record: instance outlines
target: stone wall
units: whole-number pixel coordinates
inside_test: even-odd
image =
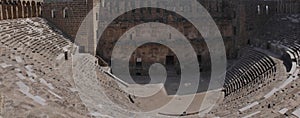
[[[252,36],[259,32],[261,28],[274,14],[289,13],[293,13],[298,12],[298,8],[299,2],[295,0],[279,1],[273,1],[245,0],[241,1],[237,0],[198,0],[207,10],[212,16],[220,30],[224,40],[227,56],[230,59],[236,58],[239,50],[251,43]],[[191,42],[193,44],[197,54],[203,57],[208,57],[207,50],[204,42],[198,42],[192,39],[202,39],[201,34],[198,33],[192,25],[188,23],[186,19],[182,18],[175,14],[161,9],[148,8],[142,9],[133,10],[119,17],[110,24],[102,35],[101,37],[97,30],[97,26],[100,22],[95,24],[92,29],[94,34],[93,37],[87,36],[80,37],[82,46],[85,52],[89,52],[102,58],[109,63],[112,50],[119,37],[129,29],[139,24],[151,21],[154,22],[160,21],[159,22],[171,25],[187,37]],[[98,0],[78,0],[70,1],[66,0],[61,2],[56,1],[46,2],[43,6],[43,17],[54,24],[73,39],[74,39],[80,25],[86,16]],[[103,12],[107,12],[107,17],[110,17],[111,12],[116,12],[127,4],[127,5],[131,6],[132,3],[124,3],[124,1],[119,1],[118,3],[114,3],[111,1],[101,1],[101,7],[107,7],[107,11],[100,11]],[[145,51],[139,51],[141,52],[148,53],[157,46],[150,47],[146,46],[148,48],[141,48]],[[82,34],[88,34],[89,30],[83,30]],[[183,9],[192,9],[187,6],[183,6]],[[96,39],[100,39],[99,43],[95,44]],[[158,55],[161,57],[166,57],[166,55]],[[132,59],[132,63],[134,63],[136,59]],[[197,10],[190,10],[194,13]],[[92,43],[96,46],[91,46]],[[208,59],[200,59],[202,60],[209,60]]]
[[[61,30],[69,36],[73,41],[79,28],[82,22],[90,10],[92,9],[93,5],[93,0],[72,0],[74,1],[56,2],[46,2],[44,3],[42,8],[43,10],[42,17],[45,18]]]
[[[158,22],[162,23],[167,24],[175,28],[185,36],[189,40],[193,47],[199,59],[201,67],[204,71],[210,71],[210,59],[209,52],[204,40],[201,35],[196,29],[188,20],[177,14],[163,9],[149,8],[142,8],[140,9],[136,9],[123,14],[117,18],[110,24],[99,38],[100,40],[97,46],[96,54],[104,59],[105,61],[110,62],[112,51],[116,42],[118,41],[120,37],[130,29],[140,24],[150,22]],[[215,0],[211,1],[205,0],[199,0],[200,3],[210,12],[218,27],[224,39],[226,47],[227,56],[234,59],[235,52],[233,47],[234,45],[233,41],[235,40],[238,35],[234,32],[234,27],[239,27],[236,18],[236,4],[230,0],[230,2],[224,1]],[[141,70],[148,70],[149,66],[155,62],[165,64],[167,65],[166,58],[169,56],[176,58],[176,57],[171,50],[165,47],[153,44],[149,45],[144,45],[138,48],[132,55],[130,62],[131,69],[141,68]],[[110,2],[109,6],[105,6],[111,8],[115,8],[122,7],[123,3],[119,3],[120,5]],[[178,69],[179,64],[178,60],[174,59],[174,66]],[[105,11],[101,11],[108,14],[111,12],[116,12],[115,9]],[[142,60],[142,67],[137,67],[138,63],[137,60]],[[193,13],[197,13],[198,9],[194,9],[190,11]],[[172,36],[175,34],[169,34],[171,38],[177,38]],[[149,71],[145,71],[146,75]],[[135,35],[131,36],[135,38]],[[182,9],[186,10],[185,7]],[[168,30],[165,31],[168,33]]]
[[[240,14],[245,16],[244,17],[244,24],[245,32],[243,33],[245,38],[238,43],[244,45],[252,42],[254,36],[258,34],[264,30],[267,24],[274,15],[283,14],[292,14],[299,13],[299,11],[300,1],[295,0],[275,1],[261,1],[245,0],[239,4],[243,5],[243,9]]]

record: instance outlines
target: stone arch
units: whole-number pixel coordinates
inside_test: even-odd
[[[63,18],[68,18],[70,15],[70,9],[68,7],[64,7],[66,8],[63,8]]]
[[[37,15],[40,16],[42,15],[42,3],[41,2],[37,2],[36,4],[37,10]]]
[[[29,1],[27,1],[26,4],[27,8],[26,6],[28,13],[28,17],[32,17],[32,7]]]
[[[31,2],[32,13],[32,17],[37,17],[37,13],[36,2],[34,1]]]
[[[7,12],[7,19],[12,19],[13,18],[12,15],[13,17],[13,12],[12,7],[13,9],[12,2],[13,1],[9,0],[7,2],[7,8],[6,6]]]
[[[0,20],[4,19],[3,18],[2,7],[2,1],[0,0]]]
[[[258,4],[257,7],[257,14],[260,15],[261,13],[261,5]]]
[[[270,6],[268,5],[267,4],[265,8],[266,14],[267,15],[271,14],[270,13]]]
[[[2,17],[3,19],[7,19],[8,18],[7,14],[8,16],[7,9],[8,4],[6,0],[2,0]]]
[[[51,9],[51,18],[56,18],[57,16],[57,12],[56,14],[57,10],[55,9]]]
[[[22,2],[23,12],[24,13],[23,16],[24,18],[28,18],[28,8],[26,7],[28,7],[25,1]]]
[[[36,4],[37,8],[37,16],[41,16],[42,13],[41,8],[42,10],[41,6],[42,6],[41,2],[37,2],[37,6]]]
[[[18,18],[24,18],[23,12],[23,8],[22,4],[20,0],[18,0],[17,3],[18,14]]]
[[[13,18],[18,18],[18,14],[17,11],[18,13],[17,8],[17,2],[16,1],[12,1],[12,8],[13,14],[12,12]]]

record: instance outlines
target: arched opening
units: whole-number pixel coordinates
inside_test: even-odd
[[[4,19],[3,18],[3,13],[2,6],[3,2],[1,0],[0,2],[0,20]]]
[[[249,38],[247,41],[247,45],[251,45],[251,42]]]
[[[18,0],[17,4],[18,18],[24,18],[23,11],[23,9],[22,4],[20,0]]]
[[[266,5],[265,9],[266,11],[267,16],[269,13],[269,7],[270,6]]]
[[[257,14],[260,15],[261,13],[260,5],[257,5]]]
[[[67,7],[66,6],[63,10],[63,18],[68,18],[69,16],[69,8]]]
[[[23,9],[24,15],[23,13],[24,18],[28,18],[28,10],[27,5],[25,1],[23,1],[22,5],[23,3]]]
[[[56,18],[56,9],[52,9],[51,12],[51,16],[52,18]]]
[[[28,16],[28,17],[32,17],[32,8],[30,3],[29,0],[26,4],[27,8],[26,6],[28,13],[27,12]]]
[[[291,71],[292,65],[292,60],[289,54],[288,53],[284,53],[286,54],[283,54],[281,58],[282,58],[284,66],[286,67],[286,71],[288,72]]]
[[[7,17],[8,19],[12,19],[13,17],[13,8],[12,3],[13,2],[9,1],[8,0],[6,9],[7,11]]]
[[[41,16],[42,13],[41,8],[41,3],[39,2],[37,2],[37,15],[40,16]]]
[[[4,0],[2,1],[3,5],[2,7],[3,15],[3,19],[8,19],[8,9],[7,11],[8,7],[8,4],[6,0]]]
[[[32,17],[36,17],[37,15],[36,5],[35,1],[32,1],[31,3],[32,13]]]
[[[12,7],[13,15],[12,13],[13,17],[14,18],[18,18],[18,13],[17,2],[16,1],[12,1]]]

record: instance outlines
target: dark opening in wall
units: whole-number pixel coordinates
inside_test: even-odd
[[[174,65],[175,63],[174,56],[166,56],[166,65]]]
[[[65,60],[68,60],[68,51],[66,51],[64,52]]]
[[[283,63],[285,66],[288,73],[291,69],[292,67],[292,61],[291,57],[287,54],[283,54],[285,55],[281,55],[283,56],[281,57],[284,62]]]
[[[51,11],[51,16],[52,18],[56,18],[56,10],[54,9],[52,10]]]
[[[136,62],[136,67],[141,68],[142,66],[142,62]]]
[[[12,12],[13,18],[18,18],[17,7],[17,2],[16,1],[12,1],[11,6],[12,4],[12,8],[13,14]]]
[[[267,44],[267,49],[270,49],[271,47],[271,43],[269,41]]]
[[[269,6],[267,5],[266,4],[265,9],[266,15],[270,14],[269,13]]]
[[[28,17],[32,17],[32,13],[33,15],[32,11],[32,7],[30,2],[28,1],[27,0],[26,7],[27,5]]]
[[[68,18],[69,16],[69,9],[67,7],[63,9],[63,18]]]
[[[250,39],[248,39],[247,44],[250,45],[251,45],[251,43]]]
[[[233,11],[233,18],[236,18],[236,11]]]
[[[18,14],[17,12],[18,18],[23,18],[24,17],[23,14],[23,9],[21,3],[21,1],[19,1],[15,4],[17,4]]]
[[[260,15],[261,14],[261,10],[260,5],[257,5],[257,14]]]
[[[233,30],[234,35],[237,35],[237,29],[234,25]]]
[[[197,55],[197,57],[199,65],[201,65],[202,60],[202,56],[201,55]]]
[[[12,19],[13,17],[12,18],[13,13],[11,3],[9,2],[8,1],[6,9],[7,13],[7,17],[8,19]]]
[[[33,0],[31,3],[31,13],[32,11],[31,16],[33,17],[37,17],[38,16],[37,13],[36,4]]]
[[[142,75],[141,72],[137,71],[136,74],[136,76],[141,76]]]
[[[142,59],[141,58],[137,58],[136,60],[135,69],[136,72],[135,72],[137,76],[141,76],[142,75],[141,70],[142,72],[142,67],[143,63],[142,65]]]

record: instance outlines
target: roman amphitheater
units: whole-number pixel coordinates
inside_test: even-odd
[[[218,29],[224,45],[224,55],[219,55],[218,59],[225,58],[224,73],[214,75],[213,69],[212,55],[221,51],[209,51],[209,45],[205,43],[205,38],[211,38],[197,30],[197,26],[190,22],[194,20],[201,22],[201,19],[188,19],[181,15],[166,9],[149,7],[130,9],[140,5],[152,5],[157,4],[148,0],[141,1],[137,0],[120,1],[116,0],[0,0],[0,118],[17,118],[21,117],[34,118],[95,118],[167,118],[171,117],[198,118],[236,118],[257,118],[284,118],[300,118],[300,56],[300,0],[195,0],[208,11]],[[123,63],[114,69],[114,48],[124,36],[131,40],[154,40],[158,38],[167,39],[169,45],[175,39],[185,38],[190,44],[193,49],[198,64],[193,64],[201,74],[195,79],[192,75],[183,77],[185,67],[181,70],[180,56],[172,49],[166,45],[155,43],[147,43],[136,48],[132,44],[125,42],[126,49],[134,49],[129,55],[125,55],[129,63]],[[174,11],[189,11],[194,16],[201,13],[194,5],[188,3],[179,5]],[[132,80],[117,74],[115,70],[124,66],[128,68]],[[172,4],[168,4],[170,0],[152,0],[156,1],[162,1],[158,6],[173,9]],[[182,54],[188,52],[187,46],[177,42],[174,48],[179,48]],[[180,88],[190,87],[197,84],[195,92],[189,90],[178,93]],[[222,83],[212,88],[208,85],[213,82]],[[128,53],[128,50],[120,50],[117,54],[122,55]],[[225,82],[213,81],[215,77],[220,77]],[[113,19],[112,22],[103,22],[102,19]],[[191,58],[187,57],[186,62],[193,62]],[[99,30],[103,25],[107,25],[104,30]],[[163,68],[161,72],[152,68]],[[155,91],[155,94],[146,93]],[[167,74],[166,78],[160,77]],[[121,55],[119,59],[125,59]],[[110,15],[115,13],[119,16]],[[120,11],[127,11],[125,14]],[[148,26],[149,22],[153,23]]]

